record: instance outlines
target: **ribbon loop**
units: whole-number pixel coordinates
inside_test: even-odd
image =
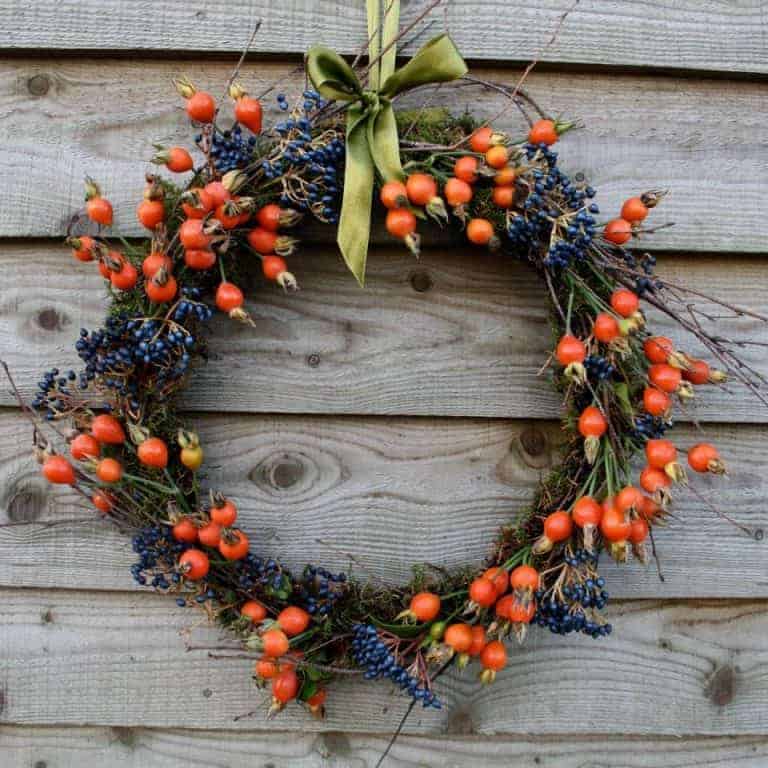
[[[363,286],[370,231],[370,222],[375,172],[385,181],[404,179],[399,150],[399,140],[396,121],[391,99],[398,94],[426,84],[451,81],[465,75],[467,67],[451,38],[443,33],[425,44],[408,63],[388,76],[380,89],[364,90],[350,65],[333,50],[323,46],[313,46],[307,53],[307,73],[315,88],[324,98],[350,102],[347,113],[345,173],[342,206],[339,221],[337,241],[345,261],[359,283]],[[391,49],[382,55],[394,59]]]

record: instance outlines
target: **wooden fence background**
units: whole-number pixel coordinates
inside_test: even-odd
[[[359,291],[327,239],[306,247],[294,262],[304,290],[295,298],[261,286],[249,298],[257,329],[218,323],[214,364],[199,373],[185,400],[202,432],[217,484],[240,501],[245,527],[266,551],[346,568],[349,551],[377,578],[406,578],[409,563],[426,560],[451,566],[482,559],[494,529],[524,503],[558,445],[558,402],[536,374],[549,345],[542,291],[525,270],[461,247],[428,249],[419,263],[381,240],[372,248],[368,289]],[[219,636],[203,626],[189,630],[190,616],[166,598],[133,588],[128,569],[131,556],[126,540],[94,523],[55,527],[56,518],[79,514],[73,498],[54,497],[39,477],[28,451],[30,432],[4,386],[0,395],[0,522],[0,576],[0,763],[3,767],[356,766],[373,765],[407,704],[384,684],[343,683],[332,690],[328,719],[320,724],[293,710],[275,721],[233,718],[263,704],[249,680],[248,661],[211,661],[206,650]],[[169,81],[180,72],[219,93],[256,19],[265,20],[242,78],[252,90],[282,77],[290,94],[304,48],[318,40],[351,54],[364,42],[364,2],[315,1],[117,0],[0,0],[0,265],[0,350],[29,394],[42,368],[71,365],[77,329],[97,325],[105,307],[96,271],[72,263],[60,241],[69,213],[80,205],[83,174],[98,178],[117,205],[118,221],[129,234],[151,141],[188,140],[188,129]],[[387,766],[703,767],[768,765],[768,575],[764,541],[749,540],[689,495],[681,499],[678,516],[658,537],[665,582],[637,564],[607,570],[617,633],[607,642],[534,633],[496,685],[482,689],[468,675],[441,684],[446,710],[413,715]],[[676,221],[646,244],[660,253],[661,272],[746,305],[765,306],[768,169],[768,8],[763,0],[581,0],[527,85],[546,108],[583,119],[587,128],[561,141],[562,164],[594,181],[604,213],[615,211],[623,198],[651,186],[673,190],[654,219]],[[454,0],[433,15],[436,28],[447,24],[464,54],[484,75],[513,82],[550,36],[568,0]],[[695,414],[733,467],[729,479],[700,485],[722,508],[756,529],[766,525],[766,410],[736,389],[707,392]],[[745,321],[737,332],[768,343],[767,329]],[[454,105],[492,111],[493,100],[479,95]],[[416,17],[424,2],[405,2],[404,21]],[[692,423],[676,432],[683,446],[695,438]],[[761,365],[766,353],[756,346],[744,353]]]

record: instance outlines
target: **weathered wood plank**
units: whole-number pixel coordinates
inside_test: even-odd
[[[297,768],[372,768],[387,746],[387,736],[332,732],[314,734],[275,732],[252,735],[242,731],[162,730],[151,728],[44,727],[0,726],[0,742],[3,746],[7,768],[27,768],[44,764],[57,768],[102,768],[105,764],[122,768],[172,768],[183,758],[186,765],[225,765],[229,768],[252,768],[256,765]],[[618,765],[627,768],[763,768],[768,758],[768,740],[760,737],[650,738],[593,737],[496,738],[469,736],[436,737],[402,736],[397,740],[386,761],[387,768],[457,768],[468,765],[480,765],[484,768],[530,768],[531,764],[553,768],[582,768],[587,765]]]
[[[519,422],[471,420],[377,419],[278,416],[274,417],[205,417],[198,422],[208,460],[210,483],[238,500],[241,523],[260,553],[277,557],[296,569],[310,561],[346,571],[350,567],[349,554],[354,555],[353,576],[390,582],[407,582],[412,564],[428,562],[449,568],[482,563],[497,529],[524,508],[542,472],[550,467],[558,438],[557,426]],[[27,450],[29,431],[15,412],[0,414],[0,522],[31,521],[31,525],[0,527],[0,585],[133,590],[129,567],[134,559],[128,539],[102,523],[48,525],[45,521],[90,517],[92,513],[70,498],[60,502],[40,476]],[[611,595],[624,597],[768,596],[764,541],[755,541],[721,520],[689,493],[681,492],[675,518],[656,537],[666,581],[660,584],[653,565],[602,566]],[[732,470],[728,480],[695,479],[697,488],[718,507],[754,528],[766,527],[766,450],[761,429],[720,427],[715,438]],[[687,446],[697,438],[689,427],[678,434],[680,446]]]
[[[613,607],[616,635],[598,646],[590,638],[563,638],[537,631],[525,646],[512,649],[509,666],[495,686],[481,687],[472,672],[440,679],[435,686],[447,705],[443,711],[416,711],[405,732],[565,734],[596,733],[628,735],[766,735],[765,709],[768,704],[767,651],[763,640],[768,629],[768,603],[662,603],[643,602]],[[210,659],[209,649],[223,642],[216,630],[201,626],[187,632],[200,616],[174,607],[167,598],[109,593],[14,590],[1,592],[5,626],[0,642],[0,677],[5,705],[0,723],[183,727],[195,722],[216,729],[273,729],[275,724],[264,721],[265,694],[253,688],[248,659]],[[279,724],[284,729],[387,732],[397,723],[407,704],[385,684],[362,683],[357,677],[347,677],[332,690],[326,722],[314,721],[295,708],[284,713]],[[237,722],[233,718],[255,709],[257,716]]]
[[[403,49],[411,55],[418,46],[447,26],[465,57],[470,59],[562,62],[719,70],[731,72],[768,72],[765,46],[766,20],[760,0],[748,0],[726,5],[710,0],[662,1],[640,8],[630,0],[596,0],[573,9],[554,46],[544,47],[568,3],[557,0],[538,0],[512,4],[497,0],[455,0],[429,17],[433,23]],[[75,4],[25,3],[20,0],[4,0],[0,5],[0,47],[14,50],[35,49],[121,51],[201,51],[221,53],[240,53],[257,18],[264,22],[253,47],[254,53],[301,53],[318,41],[345,53],[356,53],[367,37],[361,4],[330,0],[295,2],[281,6],[261,0],[239,3],[236,14],[225,0],[208,1],[202,9],[165,0],[138,11],[135,3],[82,1]],[[427,6],[424,2],[404,2],[401,16],[405,27]]]
[[[538,374],[550,351],[545,290],[527,267],[496,257],[442,249],[426,251],[418,262],[400,250],[374,249],[370,255],[367,289],[361,291],[334,252],[313,247],[296,258],[294,269],[303,288],[299,294],[286,296],[277,288],[259,283],[247,294],[256,329],[218,317],[213,325],[212,362],[199,368],[183,400],[185,407],[208,410],[525,417],[558,417],[561,405],[546,376]],[[44,368],[80,368],[74,347],[79,327],[99,327],[106,307],[103,282],[92,265],[73,263],[64,247],[43,243],[0,244],[0,267],[7,279],[0,305],[0,355],[9,363],[24,393],[31,394]],[[725,300],[760,309],[768,283],[764,261],[730,257],[727,270],[717,257],[670,257],[661,258],[660,274]],[[743,388],[732,384],[729,392],[706,386],[689,413],[703,420],[765,422],[768,410]],[[738,323],[717,320],[718,333],[768,344],[768,326],[746,318]],[[651,313],[652,328],[667,333],[694,355],[703,352],[668,322]],[[743,358],[768,374],[764,345],[743,348]],[[0,403],[13,404],[11,394],[2,387]],[[722,317],[723,312],[705,304],[704,309]]]
[[[529,89],[547,110],[581,119],[587,127],[562,139],[563,167],[586,174],[600,191],[599,201],[607,215],[617,211],[623,198],[647,188],[670,188],[673,193],[654,217],[656,222],[675,221],[677,225],[648,238],[648,246],[660,249],[763,251],[768,229],[761,205],[762,193],[768,183],[766,106],[761,83],[700,80],[598,74],[540,73],[529,78]],[[0,172],[6,180],[6,212],[0,223],[0,236],[59,236],[73,211],[82,205],[81,179],[87,173],[100,180],[117,209],[117,223],[125,234],[138,231],[134,214],[153,141],[190,141],[191,133],[169,80],[184,71],[201,86],[221,92],[232,64],[210,62],[48,58],[7,60],[0,69]],[[304,85],[291,65],[261,63],[245,66],[242,79],[254,93],[278,79],[289,93]],[[459,111],[469,107],[480,116],[495,116],[502,108],[498,95],[443,87],[446,101]],[[511,110],[496,124],[518,136],[524,126],[516,110]],[[478,70],[480,76],[513,81],[516,74],[498,70]]]

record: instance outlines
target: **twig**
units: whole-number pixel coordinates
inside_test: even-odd
[[[418,700],[413,699],[410,703],[406,711],[400,721],[395,732],[392,734],[384,751],[373,768],[380,768],[383,764],[401,733],[405,725],[408,718],[412,712]],[[454,662],[457,657],[453,657],[445,662],[432,678],[433,681],[446,671]]]
[[[229,92],[229,89],[237,77],[248,53],[262,24],[262,19],[258,19],[235,67],[225,87],[224,98],[226,98]]]
[[[763,537],[757,534],[762,529],[753,529],[746,525],[738,522],[716,507],[702,494],[694,487],[689,484],[686,488],[715,514],[728,522],[745,533],[751,538],[758,540]]]

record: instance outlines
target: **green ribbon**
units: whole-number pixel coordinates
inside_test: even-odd
[[[398,94],[425,84],[451,81],[464,75],[468,68],[449,35],[441,34],[425,44],[408,63],[394,71],[395,46],[387,41],[387,37],[396,35],[397,2],[389,5],[393,12],[384,21],[383,53],[371,68],[370,89],[364,90],[350,65],[333,50],[323,46],[313,46],[307,53],[307,73],[316,90],[326,99],[350,102],[347,110],[345,178],[337,241],[345,261],[359,283],[363,286],[369,239],[374,179],[376,170],[384,181],[405,180],[400,158],[397,126],[391,99]],[[378,43],[374,46],[377,27],[377,14],[370,12],[373,5],[369,0],[368,24],[371,56],[375,60]]]

